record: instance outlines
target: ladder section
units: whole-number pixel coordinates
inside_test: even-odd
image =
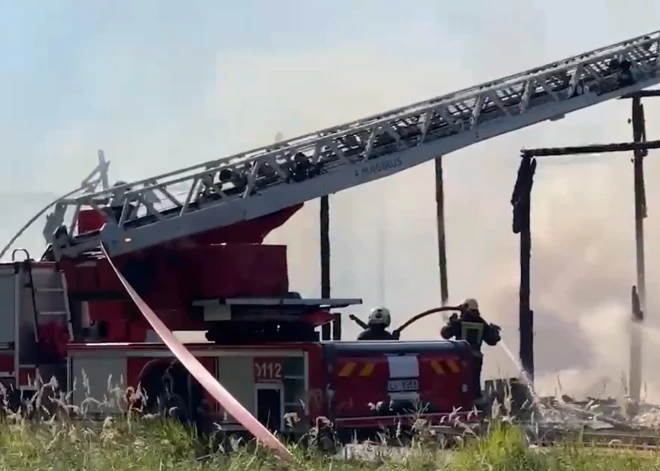
[[[52,270],[44,271],[38,271],[34,270],[32,274],[33,280],[33,288],[37,315],[39,319],[44,318],[62,318],[68,322],[70,314],[69,308],[68,297],[66,292],[65,281],[61,272]]]
[[[54,324],[58,330],[68,333],[69,313],[66,287],[62,274],[55,270],[54,264],[39,265],[28,259],[21,262],[14,262],[0,265],[0,296],[3,308],[0,312],[3,323],[0,329],[0,377],[5,385],[20,391],[35,391],[37,387],[36,381],[40,371],[40,366],[45,362],[60,362],[62,357],[52,359],[47,348],[52,348],[51,341],[52,335],[39,335],[46,329],[52,329]]]
[[[35,312],[35,323],[39,326],[53,323],[66,328],[72,340],[71,317],[70,308],[65,276],[62,272],[53,269],[49,267],[44,269],[34,268],[30,274],[30,280],[33,297],[33,308]],[[34,336],[38,339],[38,331],[35,331]]]
[[[69,227],[61,226],[54,234],[52,248],[54,258],[74,257],[95,249],[103,242],[109,255],[119,255],[273,213],[284,208],[385,177],[478,142],[547,120],[559,119],[571,112],[611,100],[660,83],[660,30],[652,33],[464,90],[273,145],[129,184],[120,184],[108,190],[60,201],[54,212],[74,208],[74,216]],[[73,234],[79,208],[90,206],[103,215],[105,224],[102,230],[83,234]]]
[[[18,344],[19,382],[21,390],[34,390],[36,377],[40,374],[47,382],[53,375],[59,378],[59,371],[65,358],[65,344],[73,340],[73,333],[67,286],[64,274],[56,269],[54,264],[45,264],[28,261],[23,264],[23,290],[20,329],[20,340]]]

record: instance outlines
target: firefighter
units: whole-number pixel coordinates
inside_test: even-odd
[[[391,322],[391,316],[389,310],[383,307],[377,307],[372,310],[369,316],[366,329],[358,335],[358,340],[396,340],[395,336],[387,330]]]
[[[475,360],[475,370],[474,383],[475,393],[478,401],[482,399],[481,384],[481,374],[483,363],[483,355],[481,351],[482,342],[494,347],[501,339],[500,334],[500,328],[496,325],[487,323],[481,315],[477,300],[472,298],[468,298],[460,305],[461,313],[460,317],[456,314],[452,315],[447,323],[441,330],[441,336],[447,340],[454,338],[457,340],[465,340],[470,344]]]

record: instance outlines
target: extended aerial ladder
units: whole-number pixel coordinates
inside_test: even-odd
[[[648,34],[477,86],[265,147],[97,192],[63,199],[56,204],[53,218],[63,222],[66,208],[73,208],[73,218],[68,226],[60,225],[47,255],[57,260],[63,257],[75,257],[98,248],[102,242],[110,256],[125,254],[255,218],[397,173],[473,144],[544,121],[560,119],[569,113],[655,85],[660,82],[660,31]],[[105,223],[100,230],[82,234],[72,233],[79,210],[89,206],[105,215]],[[174,195],[184,186],[184,195]]]

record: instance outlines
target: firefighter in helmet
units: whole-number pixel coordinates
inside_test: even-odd
[[[391,316],[389,310],[384,307],[377,307],[372,310],[369,316],[366,329],[358,335],[358,340],[396,340],[395,336],[387,330],[391,322]]]
[[[481,315],[477,300],[472,298],[468,298],[460,305],[461,315],[453,314],[450,318],[445,326],[441,329],[441,336],[447,340],[453,338],[457,340],[463,340],[468,342],[471,348],[475,358],[475,369],[474,386],[477,399],[481,399],[481,374],[483,363],[483,356],[481,349],[483,342],[491,346],[495,346],[501,339],[500,334],[500,327],[485,321]]]

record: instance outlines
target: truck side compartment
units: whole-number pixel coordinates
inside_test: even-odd
[[[467,412],[472,408],[474,397],[470,380],[473,369],[469,346],[463,342],[443,341],[419,342],[390,342],[346,342],[325,344],[326,364],[329,375],[329,384],[332,396],[331,418],[339,424],[348,424],[367,427],[382,422],[382,418],[395,416],[417,414],[447,415],[459,408]]]
[[[92,414],[101,413],[120,413],[126,410],[128,404],[125,397],[117,397],[117,391],[125,391],[127,387],[144,389],[153,401],[160,394],[174,394],[182,397],[189,413],[199,405],[197,399],[204,399],[213,418],[223,429],[241,431],[242,427],[219,407],[216,401],[202,389],[162,344],[88,344],[70,344],[69,370],[70,388],[74,390],[72,400],[75,405],[86,403],[85,412]],[[284,418],[293,414],[303,420],[309,416],[309,391],[315,389],[309,385],[308,364],[310,353],[313,357],[319,353],[318,345],[309,345],[308,349],[287,345],[256,347],[226,347],[210,345],[187,345],[192,353],[247,410],[273,431],[285,432],[289,425]],[[167,375],[168,391],[163,391],[163,378]],[[101,405],[87,398],[99,400],[112,399]]]
[[[0,378],[5,386],[13,385],[14,372],[16,367],[16,363],[14,354],[15,350],[16,326],[16,310],[20,308],[18,293],[19,285],[18,268],[18,264],[12,263],[10,264],[0,264]]]

